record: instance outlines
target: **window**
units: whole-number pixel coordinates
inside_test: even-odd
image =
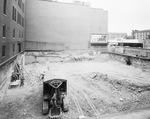
[[[21,38],[21,31],[19,31],[19,38]]]
[[[17,16],[17,23],[19,23],[19,19],[20,15],[18,11]]]
[[[22,17],[18,11],[17,19],[17,23],[21,25]]]
[[[15,52],[15,44],[13,44],[13,52]]]
[[[18,43],[18,52],[21,52],[21,43]]]
[[[5,57],[6,53],[5,55],[6,50],[5,52],[6,49],[6,46],[2,46],[2,57]]]
[[[4,34],[2,34],[5,39],[6,35],[6,26],[7,25],[3,24],[3,29],[2,33]]]
[[[3,12],[6,16],[7,6],[7,0],[3,0]]]
[[[15,38],[15,27],[13,30],[13,38]]]
[[[22,10],[24,13],[24,3],[22,1]]]
[[[21,9],[22,0],[18,0],[18,5]]]
[[[12,18],[15,22],[16,20],[16,14],[17,12],[14,6],[13,5],[12,12]]]
[[[22,16],[22,27],[24,27],[24,18]]]

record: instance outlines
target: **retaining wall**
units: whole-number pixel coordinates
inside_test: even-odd
[[[64,44],[63,43],[59,43],[45,42],[39,42],[31,41],[27,41],[26,40],[25,45],[26,50],[30,50],[28,51],[33,50],[38,51],[42,50],[46,51],[44,50],[50,50],[48,51],[52,50],[59,51],[60,50],[64,50],[65,48]]]
[[[144,71],[150,71],[150,61],[148,60],[146,60],[134,57],[127,56],[115,54],[111,54],[108,56],[111,56],[109,57],[113,59],[121,62],[128,65],[132,65],[137,68],[140,68]],[[129,64],[126,62],[131,62]]]
[[[13,72],[14,66],[16,63],[23,64],[24,64],[24,54],[21,54],[19,55],[14,59],[11,60],[3,66],[0,67],[0,103],[2,101],[7,90],[9,86],[12,72]]]

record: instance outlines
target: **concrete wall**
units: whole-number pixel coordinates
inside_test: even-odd
[[[144,42],[144,48],[149,49],[150,49],[150,39],[145,39]]]
[[[21,54],[17,56],[16,59],[13,60],[5,65],[1,67],[0,68],[0,103],[3,99],[5,94],[6,93],[10,83],[11,77],[11,75],[14,69],[14,65],[17,63],[22,64],[23,67],[24,63],[24,57],[25,59],[24,54]]]
[[[61,50],[64,50],[65,48],[64,44],[62,43],[53,43],[47,42],[49,43],[45,42],[40,42],[30,41],[26,41],[25,43],[26,49],[30,51],[31,50],[35,50],[33,51],[38,50],[48,50],[46,51],[53,50],[57,50],[55,51],[59,50],[57,51]]]
[[[108,32],[108,12],[101,9],[93,8],[91,8],[90,11],[91,25],[91,33],[94,34],[107,34]]]
[[[132,65],[137,68],[139,68],[143,71],[150,72],[150,61],[146,60],[143,60],[138,58],[130,57],[130,60],[129,58],[131,65]],[[119,61],[125,64],[127,64],[127,61],[128,57],[126,56],[117,55],[113,54],[110,54],[110,58],[114,59],[115,60]]]
[[[91,46],[90,49],[92,50],[99,51],[103,53],[108,52],[108,50],[107,46]]]
[[[8,64],[10,65],[6,65],[2,68],[0,68],[0,101],[2,101],[5,93],[6,93],[6,92],[8,88],[10,83],[10,79],[13,69],[13,64]]]
[[[107,13],[102,10],[91,9],[90,6],[79,5],[66,3],[52,2],[43,1],[39,0],[26,0],[26,41],[48,42],[55,43],[64,43],[65,47],[65,49],[86,49],[89,47],[89,43],[91,32],[91,28],[93,29],[92,32],[95,33],[101,34],[102,33],[107,33]]]

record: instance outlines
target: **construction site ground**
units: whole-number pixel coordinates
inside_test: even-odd
[[[59,52],[46,55],[52,59],[45,62],[37,62],[25,65],[24,68],[24,73],[25,79],[24,86],[15,88],[8,89],[3,100],[0,104],[0,119],[48,119],[48,115],[44,116],[42,114],[42,99],[43,81],[40,77],[43,72],[46,71],[54,72],[59,74],[60,72],[64,74],[67,80],[68,84],[68,97],[69,112],[62,114],[62,119],[67,119],[65,118],[73,119],[77,119],[78,116],[84,115],[86,119],[143,119],[150,119],[150,72],[143,71],[142,69],[127,65],[114,60],[110,59],[108,54],[102,54],[99,52],[77,53],[73,54],[73,53]]]

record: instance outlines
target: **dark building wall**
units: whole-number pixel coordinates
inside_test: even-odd
[[[89,42],[91,33],[91,27],[96,30],[92,30],[95,33],[101,34],[102,33],[107,33],[107,12],[102,11],[104,10],[99,10],[91,9],[90,6],[86,6],[73,4],[62,3],[56,2],[51,2],[36,0],[26,0],[26,42],[30,41],[45,42],[59,43],[63,43],[65,47],[65,49],[87,49],[89,46]],[[100,25],[101,26],[101,30],[97,30],[98,26],[98,29]],[[95,17],[92,20],[91,17]],[[90,22],[95,22],[96,20],[96,23],[92,23]],[[105,16],[100,16],[100,15],[104,15]],[[93,12],[95,11],[96,13]],[[27,45],[26,48],[28,47]]]
[[[16,11],[20,13],[23,18],[26,17],[23,15],[26,15],[22,12],[22,8],[21,9],[18,5],[18,1],[20,0],[5,0],[7,1],[6,8],[6,14],[3,13],[4,4],[4,0],[0,0],[0,65],[3,62],[7,60],[18,53],[19,52],[18,49],[18,43],[24,44],[24,38],[20,39],[18,35],[19,34],[19,30],[22,30],[20,31],[24,32],[24,27],[23,27],[16,22],[15,23],[12,19],[12,11],[13,13],[12,7],[13,5],[16,9]],[[6,26],[6,36],[4,39],[3,34],[3,24],[7,25]],[[5,46],[5,56],[2,56],[2,47]],[[13,31],[14,27],[16,29],[15,32],[16,30],[15,34],[15,38],[13,38]],[[15,50],[13,53],[13,44],[15,44]],[[22,6],[22,3],[25,3],[25,0],[22,0],[21,5]],[[16,15],[16,21],[18,16],[19,15]],[[23,51],[23,46],[22,49]]]
[[[18,53],[19,52],[19,48],[18,44],[21,44],[21,51],[24,50],[24,42],[25,38],[24,40],[25,32],[25,25],[23,26],[22,24],[26,24],[24,23],[18,24],[17,20],[18,18],[18,13],[20,14],[23,19],[25,19],[25,14],[22,9],[23,9],[21,6],[21,9],[18,5],[18,0],[11,0],[13,1],[11,7],[11,13],[14,11],[12,11],[13,9],[13,5],[14,7],[15,8],[17,12],[16,17],[17,15],[16,20],[17,21],[12,20],[12,13],[11,15],[10,28],[10,44],[9,48],[10,46],[10,51],[9,53],[10,57]],[[13,31],[15,28],[15,37],[13,37]],[[15,46],[15,50],[13,53],[13,43]],[[23,0],[22,1],[25,5],[25,0]],[[24,22],[23,20],[20,22]]]
[[[1,0],[0,3],[0,63],[8,59],[9,57],[9,39],[10,33],[9,35],[10,27],[10,18],[11,12],[10,14],[11,8],[10,10],[11,1],[9,0],[7,0],[6,8],[6,12],[4,15],[3,11],[4,5],[3,7],[4,3],[4,0]],[[3,37],[3,25],[6,25],[6,37]],[[2,56],[2,47],[5,46],[5,56]]]

